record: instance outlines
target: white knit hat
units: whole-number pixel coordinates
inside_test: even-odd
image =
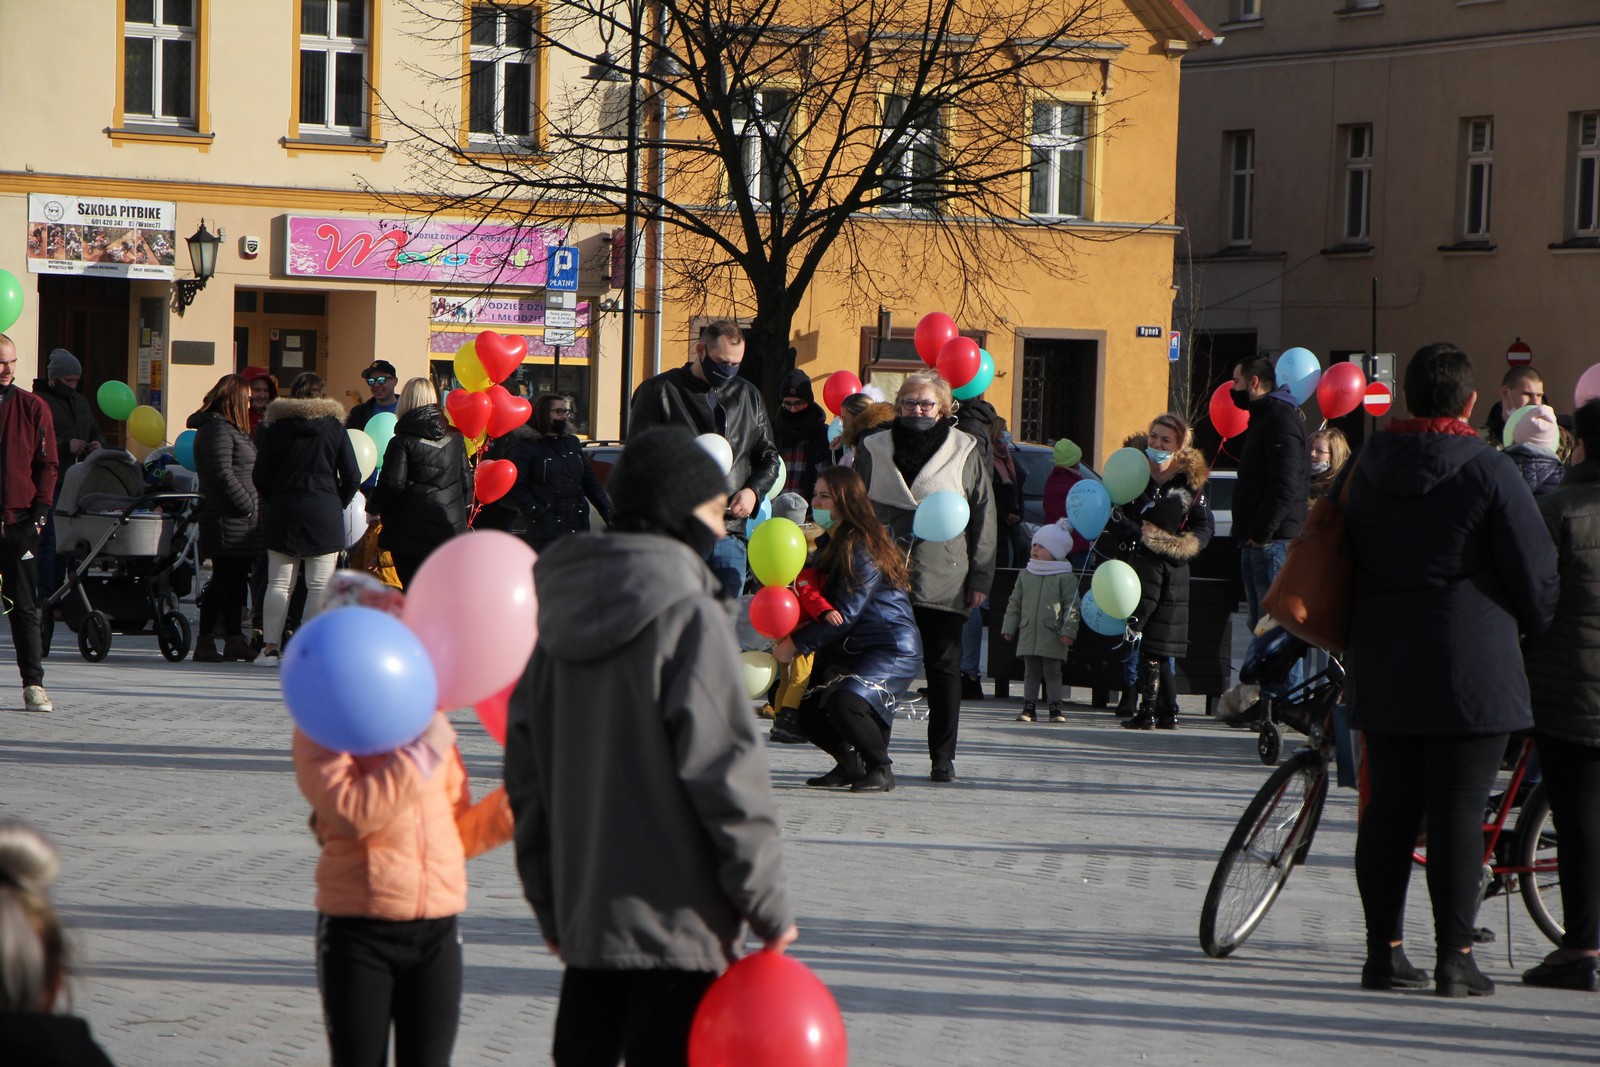
[[[1064,530],[1058,525],[1042,525],[1033,535],[1032,544],[1044,547],[1056,561],[1064,560],[1071,551],[1072,541],[1071,534]]]
[[[1551,406],[1539,405],[1534,407],[1521,418],[1513,429],[1513,443],[1532,445],[1554,451],[1558,448],[1559,433],[1556,415]]]

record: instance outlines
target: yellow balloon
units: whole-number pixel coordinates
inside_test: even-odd
[[[454,359],[454,373],[461,386],[469,392],[480,392],[486,390],[494,383],[478,358],[474,342],[468,341],[457,349]]]
[[[158,410],[148,405],[139,405],[128,415],[127,424],[130,435],[140,444],[152,448],[159,446],[165,442],[166,428],[164,418]]]
[[[786,518],[774,518],[762,523],[750,537],[748,545],[748,560],[751,569],[763,586],[786,586],[795,580],[806,561],[807,542],[798,525]]]
[[[487,440],[487,430],[475,438],[464,438],[464,442],[468,456],[474,456],[483,448]]]

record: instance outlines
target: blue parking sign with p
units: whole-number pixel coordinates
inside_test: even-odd
[[[546,289],[556,291],[576,292],[579,287],[579,249],[571,246],[552,246],[548,251]]]

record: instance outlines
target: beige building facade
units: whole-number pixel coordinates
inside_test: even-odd
[[[1189,370],[1199,394],[1227,376],[1239,356],[1303,345],[1327,362],[1373,352],[1397,353],[1396,375],[1421,344],[1450,339],[1470,352],[1477,372],[1482,423],[1517,339],[1529,346],[1557,410],[1570,411],[1576,378],[1600,357],[1592,311],[1600,290],[1600,16],[1584,0],[1548,0],[1535,4],[1475,0],[1412,4],[1347,0],[1342,4],[1307,4],[1282,0],[1203,0],[1194,6],[1225,41],[1186,63],[1180,130],[1178,204],[1186,232],[1176,274],[1181,291],[1177,317],[1194,331]]]

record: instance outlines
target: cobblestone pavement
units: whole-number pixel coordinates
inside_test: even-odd
[[[1492,1000],[1442,1001],[1429,994],[1368,994],[1357,987],[1362,936],[1351,866],[1354,799],[1336,791],[1310,857],[1255,937],[1229,960],[1208,960],[1196,945],[1197,913],[1218,852],[1247,800],[1265,777],[1249,736],[1188,717],[1178,733],[1126,733],[1108,713],[1074,705],[1066,725],[1014,723],[1015,702],[968,705],[954,785],[928,783],[922,723],[897,723],[893,746],[901,787],[887,796],[820,792],[802,784],[829,761],[806,747],[773,746],[772,763],[802,935],[793,951],[829,984],[845,1012],[854,1065],[1147,1064],[1592,1063],[1600,1060],[1596,997],[1522,988],[1514,976],[1546,950],[1519,901],[1491,900],[1480,920],[1500,933],[1482,960],[1501,987]],[[105,663],[81,662],[65,636],[47,664],[55,714],[23,714],[19,685],[0,695],[0,809],[32,819],[59,841],[66,865],[57,896],[76,936],[76,1004],[120,1065],[325,1063],[312,957],[312,845],[287,753],[289,730],[272,671],[244,666],[164,663],[148,638],[121,637]],[[464,921],[468,978],[457,1064],[546,1064],[559,968],[543,949],[505,849],[472,863],[473,901]],[[497,779],[498,750],[478,727],[462,720],[463,748],[479,792]],[[1413,957],[1428,965],[1430,925],[1420,876],[1412,894]]]

